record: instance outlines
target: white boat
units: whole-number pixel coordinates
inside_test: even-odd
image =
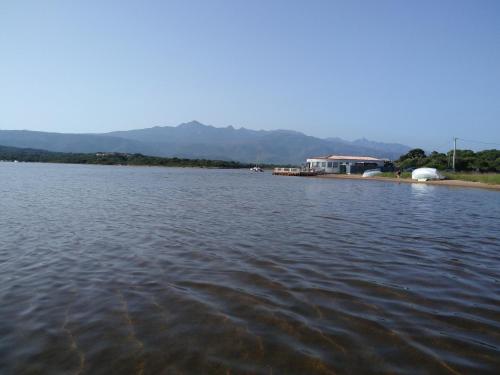
[[[372,177],[378,175],[382,173],[380,169],[370,169],[372,170],[367,170],[363,173],[362,177]]]
[[[251,168],[250,171],[255,172],[264,172],[264,171],[261,167],[255,166]]]
[[[437,169],[433,168],[419,168],[412,171],[412,179],[420,181],[435,180],[441,180],[445,178]]]

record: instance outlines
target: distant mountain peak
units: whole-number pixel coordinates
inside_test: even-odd
[[[364,138],[352,142],[336,138],[322,139],[292,130],[255,130],[232,126],[216,127],[194,120],[175,126],[157,126],[150,128],[111,132],[103,134],[65,134],[23,131],[0,130],[0,144],[8,146],[45,149],[51,151],[74,152],[95,152],[100,151],[113,152],[139,153],[156,156],[198,158],[242,161],[291,164],[304,162],[309,156],[325,154],[364,155],[394,159],[409,151],[409,146],[370,141]]]
[[[210,127],[212,126],[206,125],[205,125],[195,120],[188,122],[179,124],[177,127],[178,128],[200,128]]]

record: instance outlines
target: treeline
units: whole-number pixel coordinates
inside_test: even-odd
[[[0,160],[6,161],[33,162],[59,163],[82,164],[119,165],[148,166],[183,167],[222,168],[232,169],[233,168],[251,168],[253,164],[242,163],[233,161],[215,160],[199,159],[169,158],[149,156],[138,154],[133,154],[101,152],[93,154],[85,153],[66,153],[32,149],[28,149],[12,147],[0,146]],[[274,167],[271,165],[263,165],[263,167]]]
[[[494,149],[476,152],[469,150],[456,150],[456,154],[455,167],[456,171],[494,172],[500,172],[500,150]],[[404,170],[409,168],[430,167],[441,170],[452,169],[453,150],[446,153],[441,153],[434,151],[427,155],[422,149],[417,148],[410,151],[399,158],[395,163],[397,167]]]

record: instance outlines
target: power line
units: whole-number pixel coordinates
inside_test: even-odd
[[[500,143],[490,142],[478,141],[462,139],[463,138],[457,138],[458,140],[466,142],[475,143],[491,145],[500,146]]]
[[[450,147],[450,143],[448,140],[447,142],[437,147],[434,147],[435,150],[439,150],[441,149],[448,148]]]

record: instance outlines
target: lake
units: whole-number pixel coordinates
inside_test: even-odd
[[[500,193],[495,191],[369,181],[282,177],[242,170],[220,170],[12,163],[0,163],[0,374],[280,374],[389,373],[495,373],[500,367]]]

